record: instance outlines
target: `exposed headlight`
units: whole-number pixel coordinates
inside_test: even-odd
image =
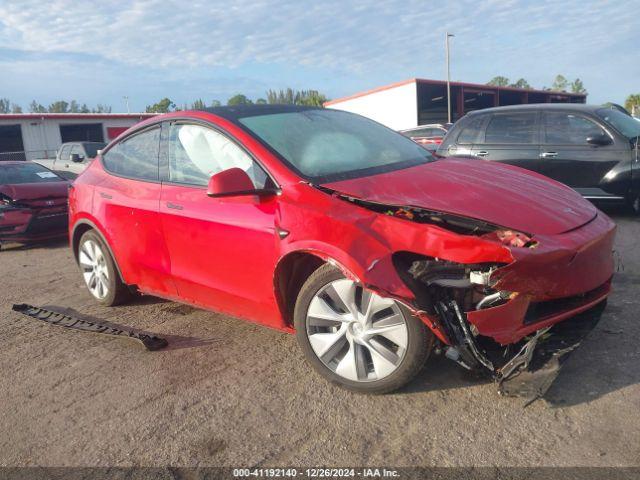
[[[495,231],[485,235],[483,237],[496,240],[508,247],[527,248],[536,248],[538,244],[537,240],[535,240],[529,235],[518,231],[506,229],[499,229]]]

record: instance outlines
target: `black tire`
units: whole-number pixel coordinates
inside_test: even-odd
[[[78,246],[78,255],[76,259],[84,278],[84,270],[80,261],[80,255],[84,245],[88,240],[99,246],[104,259],[104,265],[108,273],[108,279],[106,280],[107,292],[103,298],[97,297],[87,285],[88,290],[94,300],[100,304],[106,306],[113,306],[121,304],[125,302],[131,297],[131,293],[127,286],[123,282],[111,254],[109,249],[99,234],[90,229],[81,236]]]
[[[299,344],[307,360],[317,372],[330,381],[354,392],[370,394],[382,394],[391,392],[404,386],[421,370],[433,347],[434,341],[434,335],[424,324],[420,319],[415,316],[404,306],[397,303],[404,316],[408,335],[408,344],[405,354],[394,372],[379,380],[367,381],[356,381],[345,378],[337,374],[327,367],[318,357],[312,347],[307,334],[307,311],[312,300],[321,289],[331,282],[346,278],[338,268],[327,263],[314,272],[306,281],[302,287],[297,299],[294,312],[294,325]]]

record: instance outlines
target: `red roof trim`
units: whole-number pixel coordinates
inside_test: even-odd
[[[451,86],[472,88],[492,91],[496,92],[503,91],[508,91],[526,93],[538,93],[546,95],[556,96],[577,97],[586,98],[587,94],[581,94],[577,93],[547,90],[529,89],[524,89],[513,87],[502,87],[483,84],[478,84],[462,82],[452,82],[449,82]],[[373,89],[357,93],[352,95],[331,100],[324,103],[324,107],[383,91],[391,89],[414,82],[416,83],[446,85],[447,81],[418,78],[414,78],[383,86]]]

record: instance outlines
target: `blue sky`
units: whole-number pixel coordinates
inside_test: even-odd
[[[583,79],[591,103],[610,101],[622,103],[629,93],[640,93],[640,24],[637,0],[596,1],[586,0],[469,0],[453,2],[416,0],[308,1],[299,0],[215,1],[130,0],[126,1],[0,0],[0,97],[6,97],[26,108],[33,98],[46,105],[54,100],[75,98],[79,103],[112,105],[114,111],[125,111],[123,96],[128,95],[132,112],[167,96],[180,105],[197,99],[224,101],[237,92],[253,98],[262,97],[268,88],[312,88],[334,98],[413,77],[444,79],[444,37],[445,30],[456,34],[452,42],[452,80],[484,83],[497,74],[509,77],[513,81],[523,76],[534,87],[550,86],[556,74]]]

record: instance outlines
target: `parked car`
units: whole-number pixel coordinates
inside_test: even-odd
[[[437,151],[437,155],[474,157],[511,164],[537,172],[570,186],[586,198],[594,201],[619,202],[625,201],[640,213],[640,164],[638,160],[638,136],[640,132],[640,125],[629,116],[614,108],[576,104],[532,104],[487,109],[471,112],[462,119],[450,130]]]
[[[68,182],[50,170],[36,163],[29,161],[6,161],[0,163],[0,242],[10,242],[27,243],[67,236],[68,227],[68,212],[67,208]]]
[[[401,387],[419,371],[435,344],[467,368],[482,368],[497,376],[501,364],[518,352],[524,338],[603,302],[609,294],[615,226],[611,220],[570,188],[540,175],[507,165],[453,159],[435,160],[426,150],[403,136],[369,119],[339,110],[273,105],[177,112],[148,119],[106,147],[100,156],[73,183],[69,198],[71,245],[90,295],[103,306],[124,302],[134,290],[238,316],[297,335],[302,350],[313,367],[328,379],[355,391],[381,393]],[[489,342],[500,352],[491,362],[487,361]]]
[[[50,169],[66,179],[73,179],[85,169],[97,155],[98,151],[106,146],[106,143],[98,142],[70,142],[68,143],[63,143],[58,151],[55,159],[40,159],[34,161]]]
[[[452,124],[432,124],[428,125],[424,125],[413,128],[399,131],[402,134],[410,138],[415,142],[421,145],[439,145],[446,134],[451,125]]]

